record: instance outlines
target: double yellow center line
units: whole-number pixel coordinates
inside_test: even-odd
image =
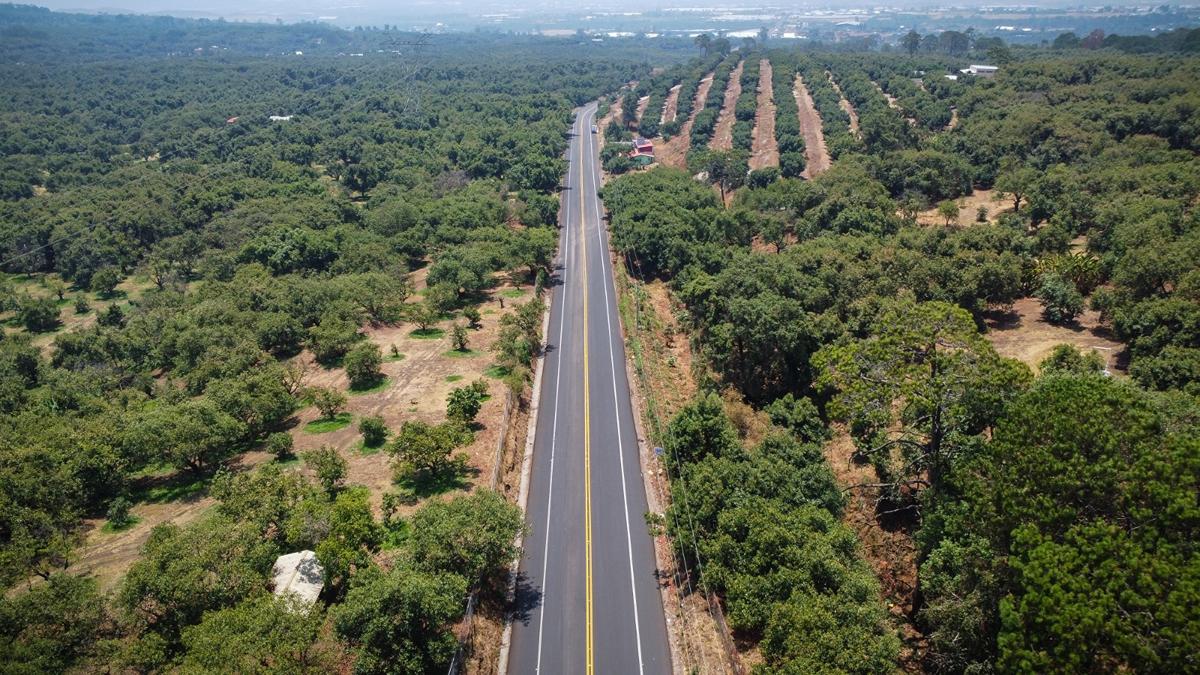
[[[584,170],[584,154],[583,149],[587,131],[586,118],[581,112],[580,119],[579,152],[579,182],[580,226],[582,247],[583,327],[584,451],[585,492],[585,567],[586,589],[586,673],[592,675],[594,668],[593,610],[592,522],[591,505],[590,450],[590,407],[588,325],[588,279],[585,189]]]

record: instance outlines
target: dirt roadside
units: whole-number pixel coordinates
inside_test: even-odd
[[[705,101],[713,80],[713,74],[709,73],[699,84],[694,102],[692,115],[683,124],[679,133],[669,140],[656,144],[656,158],[659,164],[675,168],[686,168],[686,156],[690,146],[690,135],[695,114],[703,110]]]

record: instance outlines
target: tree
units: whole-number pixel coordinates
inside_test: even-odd
[[[286,432],[276,432],[269,435],[265,444],[265,449],[279,460],[287,459],[293,455],[294,441],[291,435]]]
[[[130,513],[131,504],[128,499],[123,496],[117,496],[110,504],[106,512],[106,519],[108,524],[113,528],[118,530],[126,527],[134,521]]]
[[[120,275],[116,268],[110,267],[106,267],[99,270],[92,276],[90,286],[92,291],[105,298],[112,297],[117,286],[120,282]]]
[[[59,322],[59,309],[53,300],[49,298],[35,298],[27,296],[20,301],[17,311],[17,316],[28,332],[36,333],[47,332],[57,329]]]
[[[171,644],[177,641],[184,627],[198,623],[205,612],[233,606],[262,589],[278,551],[255,527],[230,521],[222,516],[212,516],[184,528],[172,524],[156,525],[142,549],[140,558],[132,565],[117,594],[117,603],[139,624],[162,636]]]
[[[452,332],[451,336],[453,346],[456,351],[463,352],[468,351],[469,342],[469,338],[467,330],[465,326],[455,323],[452,328]]]
[[[1082,312],[1084,303],[1083,298],[1074,285],[1064,280],[1060,276],[1053,274],[1048,274],[1043,276],[1041,284],[1035,294],[1043,306],[1043,314],[1050,323],[1063,324],[1072,322]]]
[[[423,568],[435,572],[451,573],[470,579],[495,579],[513,560],[518,551],[513,542],[524,526],[521,511],[493,490],[479,490],[469,495],[456,497],[449,501],[434,501],[421,508],[413,515],[411,547],[414,561]]]
[[[1014,213],[1019,213],[1022,201],[1034,186],[1037,178],[1037,172],[1030,167],[1009,161],[1001,170],[995,181],[995,189],[1001,193],[1009,196],[1012,200]]]
[[[940,302],[916,303],[902,299],[884,310],[865,339],[827,346],[813,357],[819,373],[817,384],[835,391],[830,407],[831,415],[848,421],[860,453],[873,460],[882,487],[892,490],[937,486],[956,461],[969,436],[980,433],[994,423],[1005,402],[1020,392],[1030,380],[1029,370],[1018,363],[1001,358],[977,330],[971,316],[962,309]]]
[[[362,336],[358,331],[358,325],[342,317],[330,316],[323,319],[316,325],[309,328],[308,345],[318,363],[327,366],[331,366],[344,356]]]
[[[328,446],[321,446],[320,448],[306,452],[302,455],[304,466],[314,473],[328,496],[334,496],[343,485],[349,465],[336,449]]]
[[[369,489],[359,486],[338,492],[329,514],[328,531],[317,545],[315,551],[324,569],[327,582],[339,593],[343,590],[348,579],[372,566],[371,553],[377,550],[381,537],[381,530],[373,515]]]
[[[336,669],[336,656],[317,639],[325,617],[322,606],[318,604],[310,606],[290,598],[278,599],[269,595],[261,595],[231,607],[206,613],[199,624],[184,629],[182,639],[185,650],[183,671],[211,672],[229,670],[244,673],[325,673]]]
[[[948,199],[938,203],[937,208],[938,215],[944,219],[947,227],[954,225],[958,219],[960,210],[957,201]]]
[[[441,319],[443,312],[427,300],[418,303],[406,305],[408,309],[408,316],[409,320],[416,324],[421,332],[429,331],[431,327]]]
[[[463,308],[462,313],[463,317],[468,320],[468,326],[473,329],[479,329],[481,326],[481,315],[479,311],[476,307],[471,306]]]
[[[126,442],[135,453],[149,461],[161,461],[195,472],[204,471],[234,454],[237,444],[246,437],[247,426],[225,412],[209,397],[194,398],[175,404],[165,404],[145,409],[133,422]]]
[[[472,423],[482,406],[484,393],[477,387],[472,385],[467,387],[459,387],[452,390],[447,398],[447,415],[449,419],[465,425]]]
[[[403,470],[414,474],[436,476],[445,473],[452,465],[450,455],[453,450],[469,442],[471,433],[455,422],[449,422],[438,425],[430,425],[420,421],[411,420],[405,422],[388,450],[400,461]]]
[[[367,389],[378,383],[384,377],[381,370],[382,362],[382,353],[379,347],[372,342],[364,341],[353,348],[346,354],[343,360],[343,365],[352,389]]]
[[[1095,350],[1081,351],[1072,345],[1068,344],[1061,344],[1054,347],[1050,354],[1039,364],[1039,370],[1045,374],[1097,374],[1105,371],[1105,359]]]
[[[333,420],[341,413],[348,401],[347,397],[344,393],[328,388],[314,387],[309,390],[309,394],[312,399],[314,404],[320,412],[322,419],[329,420]]]
[[[921,35],[914,30],[911,30],[901,38],[901,44],[910,56],[915,54],[919,50],[921,42]]]
[[[712,35],[708,33],[700,33],[694,37],[693,42],[701,50],[704,57],[707,57],[713,41]]]
[[[388,572],[372,568],[355,577],[344,602],[334,610],[334,630],[339,637],[360,649],[356,669],[362,672],[381,672],[411,675],[442,671],[447,668],[457,647],[457,640],[449,626],[459,617],[468,582],[456,574],[425,572],[400,565]]]
[[[368,448],[377,448],[381,446],[387,441],[388,430],[382,417],[378,416],[368,416],[361,419],[359,425],[359,429],[360,433],[363,437],[363,445]]]
[[[94,578],[55,573],[44,582],[21,592],[13,592],[0,601],[0,660],[13,672],[43,673],[69,671],[82,659],[94,653],[103,634],[104,623],[110,619]]]

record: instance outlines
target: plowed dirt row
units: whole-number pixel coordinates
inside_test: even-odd
[[[831,161],[823,133],[822,122],[815,108],[812,98],[801,77],[797,75],[793,92],[797,103],[802,135],[805,141],[806,151],[806,168],[802,174],[804,178],[811,178],[830,168]]]
[[[736,102],[741,93],[741,86],[740,79],[744,64],[744,60],[731,72],[722,108],[710,147],[719,150],[730,150],[732,146],[732,130],[735,119],[735,110]]]
[[[703,110],[705,101],[713,80],[713,74],[709,73],[699,84],[694,102],[692,115],[682,126],[680,132],[669,140],[656,144],[656,159],[662,165],[678,168],[685,168],[687,152],[690,148],[690,134],[695,114]]]
[[[675,85],[670,90],[664,106],[660,122],[662,124],[672,121],[676,118],[678,97],[681,89],[681,85]]]
[[[850,102],[846,99],[844,94],[830,72],[825,71],[833,88],[839,94],[841,107],[845,110],[850,119],[850,131],[857,136],[860,133],[858,115]]]
[[[752,135],[752,152],[749,162],[750,169],[754,170],[779,165],[779,155],[775,132],[776,106],[774,102],[773,83],[773,70],[769,60],[763,58],[760,62],[760,78],[758,91],[756,120]]]

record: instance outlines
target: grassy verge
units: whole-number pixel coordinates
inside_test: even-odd
[[[347,427],[353,421],[353,416],[349,413],[339,413],[334,419],[318,419],[308,423],[304,429],[306,433],[315,434],[327,433]]]

